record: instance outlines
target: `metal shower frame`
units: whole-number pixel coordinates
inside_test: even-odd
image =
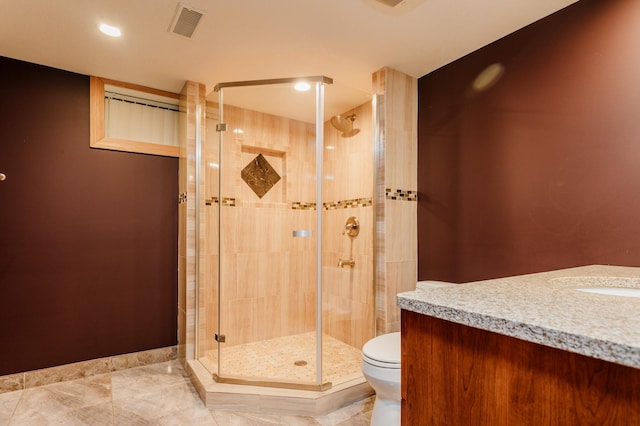
[[[302,82],[315,83],[316,97],[316,192],[316,287],[317,298],[316,305],[316,383],[312,385],[300,383],[281,381],[267,381],[224,377],[220,375],[220,343],[224,342],[224,336],[215,335],[218,342],[218,374],[212,374],[217,382],[275,387],[321,391],[331,388],[331,382],[322,383],[322,214],[323,210],[322,189],[324,126],[324,84],[333,84],[333,79],[325,76],[310,76],[308,77],[298,77],[256,80],[217,83],[213,91],[218,92],[219,104],[219,120],[215,130],[219,133],[219,158],[222,159],[222,132],[226,131],[227,126],[224,119],[223,89],[227,88],[240,87],[291,84]],[[218,263],[221,258],[221,217],[219,213],[217,218],[218,238]],[[221,268],[217,267],[218,289],[218,303],[220,306],[220,294]],[[221,315],[221,309],[218,305],[218,331],[220,331]],[[219,161],[218,173],[221,177],[223,168],[222,161]],[[218,194],[221,194],[222,179],[218,178]],[[199,170],[196,170],[196,181],[200,183]],[[196,152],[202,152],[198,148]],[[200,221],[196,219],[196,225]]]

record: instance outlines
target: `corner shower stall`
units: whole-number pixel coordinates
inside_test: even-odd
[[[362,344],[374,336],[373,191],[372,107],[370,102],[342,112],[351,128],[338,127],[325,120],[324,106],[325,88],[333,82],[330,78],[320,77],[298,78],[222,83],[216,86],[219,102],[207,102],[206,135],[196,149],[196,174],[202,174],[197,199],[204,200],[205,206],[195,211],[204,218],[196,218],[196,270],[201,271],[196,294],[196,357],[217,382],[245,384],[319,391],[361,377],[360,362]],[[306,92],[292,90],[303,79],[313,89]],[[268,106],[261,107],[261,99],[277,100]]]

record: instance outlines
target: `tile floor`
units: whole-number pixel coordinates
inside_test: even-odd
[[[369,425],[374,396],[322,416],[283,416],[235,412],[205,408],[179,361],[170,361],[146,366],[23,390],[0,394],[0,425],[66,425],[215,425],[223,426],[248,425]]]

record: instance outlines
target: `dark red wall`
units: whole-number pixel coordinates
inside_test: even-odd
[[[419,79],[418,216],[419,278],[463,282],[591,264],[640,265],[640,19],[640,2],[636,0],[584,0]],[[504,65],[504,74],[496,84],[483,92],[470,89],[473,79],[493,62]]]
[[[89,149],[89,77],[0,57],[0,172],[7,174],[7,180],[0,183],[0,349],[0,375],[177,344],[177,202],[178,160],[172,158]]]

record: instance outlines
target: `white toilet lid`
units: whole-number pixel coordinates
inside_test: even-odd
[[[385,366],[389,368],[398,368],[401,362],[401,343],[400,332],[395,332],[378,336],[370,340],[363,346],[362,353],[365,361],[380,366]]]

